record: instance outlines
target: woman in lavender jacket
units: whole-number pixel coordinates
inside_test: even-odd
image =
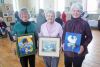
[[[62,33],[63,33],[61,25],[59,23],[55,22],[55,15],[54,11],[50,11],[52,10],[48,11],[47,10],[46,17],[47,22],[41,25],[40,36],[44,36],[53,37],[62,37]],[[46,67],[58,67],[59,57],[51,57],[45,56],[43,57],[44,61]]]

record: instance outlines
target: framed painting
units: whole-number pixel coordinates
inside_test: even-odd
[[[12,22],[12,17],[10,16],[7,17],[7,22]]]
[[[34,54],[35,54],[36,50],[35,52],[36,48],[35,47],[34,35],[22,35],[24,36],[17,37],[17,50],[19,57],[28,56]]]
[[[80,51],[80,47],[81,39],[81,34],[75,33],[66,32],[64,45],[64,51],[69,51],[77,53]]]
[[[8,17],[8,13],[3,13],[3,17]]]
[[[39,40],[39,55],[42,56],[50,56],[59,57],[60,43],[61,45],[60,38],[50,37],[40,37]]]

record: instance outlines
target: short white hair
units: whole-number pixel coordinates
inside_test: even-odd
[[[81,3],[77,2],[75,3],[73,3],[70,10],[72,12],[74,8],[76,8],[81,12],[79,13],[83,13],[83,5],[82,7]]]
[[[46,13],[46,17],[47,15],[47,14],[52,13],[54,16],[55,18],[55,12],[52,10],[48,10]]]

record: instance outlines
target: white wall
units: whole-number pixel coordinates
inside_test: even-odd
[[[83,10],[86,11],[87,9],[87,0],[82,0]]]

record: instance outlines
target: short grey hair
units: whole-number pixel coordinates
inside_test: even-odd
[[[22,8],[19,12],[18,16],[19,15],[20,18],[21,13],[24,12],[28,14],[30,18],[30,14],[27,9],[28,8]]]
[[[52,13],[54,16],[55,18],[55,12],[52,10],[48,10],[46,13],[46,17],[48,13]]]
[[[83,12],[83,5],[82,7],[81,3],[77,2],[75,3],[73,3],[70,10],[72,12],[74,8],[77,8],[82,14]]]

